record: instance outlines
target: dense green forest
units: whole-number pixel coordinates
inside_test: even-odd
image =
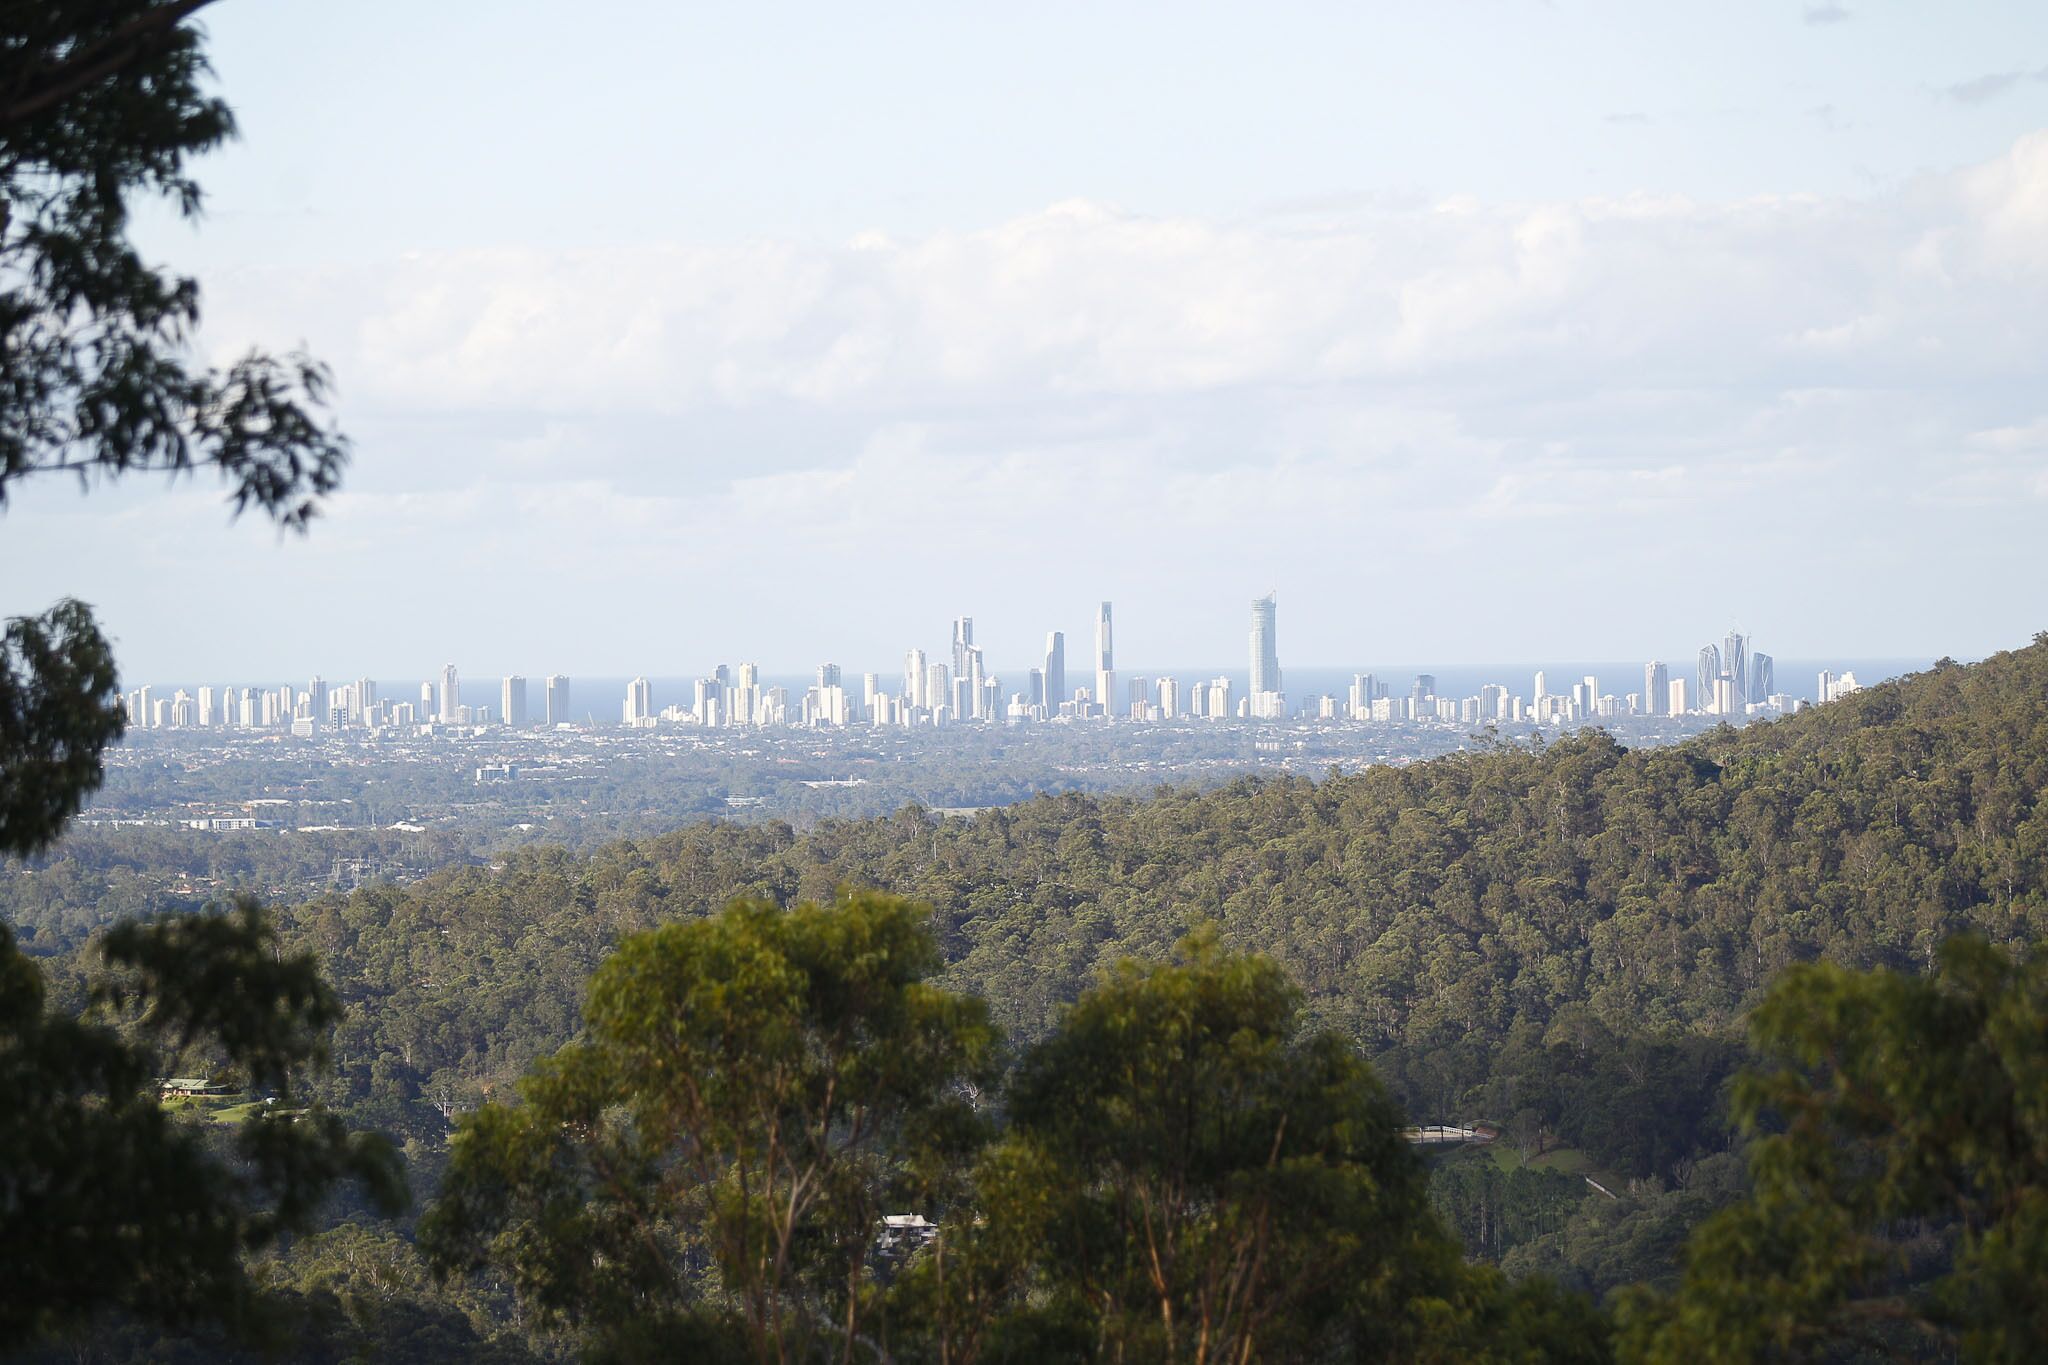
[[[1782,721],[1714,732],[1673,748],[1627,751],[1598,731],[1323,779],[1250,778],[1210,791],[1162,790],[1144,797],[1049,796],[959,820],[909,807],[883,819],[789,826],[709,822],[578,852],[541,844],[400,886],[378,884],[278,909],[282,942],[316,953],[346,1008],[322,1097],[350,1120],[400,1139],[423,1197],[443,1180],[455,1126],[582,1032],[587,983],[618,943],[649,928],[703,920],[739,896],[782,906],[831,901],[843,887],[875,887],[931,906],[939,985],[981,1001],[1015,1050],[1049,1039],[1072,1004],[1119,959],[1158,962],[1203,925],[1221,948],[1269,957],[1298,985],[1304,1023],[1357,1046],[1411,1121],[1488,1121],[1500,1137],[1433,1160],[1427,1200],[1469,1257],[1601,1295],[1630,1284],[1674,1285],[1688,1233],[1750,1192],[1745,1133],[1731,1121],[1731,1082],[1752,1058],[1744,1021],[1772,981],[1797,963],[1926,974],[1946,941],[1963,932],[2018,950],[2037,942],[2048,903],[2048,637],[2029,648],[1918,674]],[[339,1247],[392,1283],[428,1284],[417,1252],[388,1234],[344,1229],[277,1268],[279,1283],[322,1286]],[[477,1344],[508,1307],[487,1284],[463,1292],[420,1289],[392,1319]],[[49,961],[53,990],[78,995],[93,946],[76,943]]]
[[[1966,929],[2007,944],[2039,937],[2048,862],[2048,815],[2036,806],[2048,769],[2048,642],[1965,667],[1949,664],[1784,721],[1719,732],[1673,748],[1626,751],[1595,730],[1535,748],[1498,748],[1320,781],[1254,777],[1208,792],[1161,791],[1143,798],[1051,796],[957,821],[914,810],[797,833],[783,826],[706,823],[577,855],[544,846],[507,853],[498,866],[454,868],[405,887],[373,886],[284,910],[287,939],[318,950],[352,1011],[339,1044],[349,1102],[387,1104],[394,1120],[429,1091],[489,1091],[574,1033],[584,979],[621,935],[752,895],[784,904],[828,898],[842,885],[880,888],[936,907],[948,985],[982,995],[1013,1037],[1039,1037],[1102,966],[1126,955],[1157,959],[1195,925],[1214,922],[1228,945],[1272,954],[1305,990],[1309,1010],[1375,1055],[1416,1117],[1498,1116],[1518,1098],[1487,1093],[1503,1058],[1531,1067],[1615,1051],[1624,1078],[1725,1070],[1743,1010],[1777,971],[1806,959],[1924,971],[1941,941]]]

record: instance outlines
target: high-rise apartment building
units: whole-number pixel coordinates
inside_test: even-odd
[[[910,707],[915,710],[929,710],[933,704],[927,692],[928,670],[927,655],[920,649],[912,649],[906,653],[904,671],[904,694]]]
[[[526,728],[528,721],[527,684],[525,677],[511,674],[502,680],[500,716],[502,723],[508,727],[516,729]]]
[[[655,722],[655,713],[652,706],[650,681],[643,676],[634,678],[628,686],[622,709],[622,723],[629,727],[639,728],[652,726]]]
[[[323,678],[317,675],[310,680],[307,691],[311,716],[324,724],[327,720],[329,708],[329,687]]]
[[[1692,698],[1695,705],[1702,708],[1710,708],[1716,693],[1716,685],[1722,673],[1721,651],[1717,645],[1710,643],[1701,648],[1698,654]]]
[[[957,679],[968,675],[966,650],[974,645],[973,621],[971,617],[963,616],[955,619],[952,625],[952,646],[951,651],[952,675]]]
[[[571,679],[564,675],[549,675],[545,681],[545,702],[546,724],[550,727],[571,723]]]
[[[446,664],[441,671],[439,706],[439,720],[445,724],[455,724],[459,717],[460,695],[459,676],[454,664]]]
[[[1094,700],[1104,708],[1105,715],[1109,713],[1115,696],[1115,674],[1111,602],[1105,601],[1100,603],[1095,631],[1096,671]]]
[[[1731,630],[1725,640],[1721,659],[1722,673],[1730,682],[1728,697],[1730,708],[1722,714],[1742,715],[1749,697],[1749,641],[1742,635]]]
[[[987,719],[989,715],[985,694],[986,676],[982,653],[979,647],[967,643],[960,652],[964,672],[955,677],[956,689],[964,683],[967,689],[968,709],[959,718]]]
[[[1749,698],[1752,702],[1763,702],[1776,692],[1775,682],[1774,661],[1771,655],[1759,651],[1751,654]]]
[[[1668,714],[1670,690],[1670,680],[1667,666],[1658,660],[1645,664],[1643,698],[1643,709],[1646,714],[1653,715]]]
[[[1057,715],[1061,704],[1070,699],[1067,689],[1065,643],[1063,632],[1051,631],[1046,636],[1044,671],[1045,705],[1049,715]]]
[[[1277,612],[1275,596],[1270,593],[1252,602],[1250,633],[1250,692],[1255,699],[1267,693],[1279,693],[1283,691],[1281,670],[1277,655]]]

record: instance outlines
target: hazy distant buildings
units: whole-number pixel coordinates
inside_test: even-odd
[[[1227,676],[1192,682],[1147,674],[1121,679],[1116,668],[1111,602],[1098,604],[1092,686],[1070,687],[1064,633],[1047,631],[1042,665],[1025,669],[1023,690],[1006,695],[974,635],[974,618],[962,615],[951,622],[951,662],[935,661],[919,648],[905,652],[901,689],[887,689],[873,672],[851,693],[839,664],[819,664],[810,685],[791,688],[765,684],[757,664],[719,665],[696,682],[693,700],[655,712],[648,678],[633,678],[621,703],[620,721],[633,729],[684,724],[707,728],[813,726],[837,729],[859,723],[904,728],[962,724],[1029,724],[1055,720],[1124,719],[1139,723],[1237,719],[1433,725],[1586,724],[1620,718],[1704,715],[1733,720],[1797,710],[1802,700],[1776,691],[1774,660],[1737,631],[1702,647],[1690,677],[1678,677],[1659,659],[1644,663],[1641,690],[1608,696],[1590,674],[1561,693],[1552,691],[1546,671],[1535,671],[1529,704],[1501,681],[1454,681],[1444,696],[1435,674],[1417,673],[1405,697],[1372,672],[1351,674],[1349,691],[1287,701],[1277,649],[1277,595],[1270,593],[1251,602],[1248,687],[1241,696]],[[302,687],[203,687],[166,697],[147,684],[123,695],[124,710],[133,731],[224,728],[351,740],[355,734],[454,725],[484,726],[493,708],[462,705],[458,669],[451,663],[419,688],[418,703],[381,701],[371,679],[331,687],[317,674]],[[496,710],[506,727],[520,731],[540,720],[523,675],[504,676]],[[545,714],[548,728],[574,725],[568,676],[547,676]],[[1817,681],[1824,702],[1857,690],[1854,675],[1822,672]],[[1265,736],[1254,749],[1274,752],[1298,742]]]
[[[622,708],[622,723],[629,728],[648,728],[657,723],[652,705],[651,684],[646,677],[636,677],[628,684]]]

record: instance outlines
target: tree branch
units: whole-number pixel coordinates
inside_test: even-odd
[[[14,92],[0,109],[0,136],[116,73],[140,58],[187,17],[215,0],[175,0],[169,4],[149,11],[133,19],[100,42],[78,52],[26,83],[26,89]]]

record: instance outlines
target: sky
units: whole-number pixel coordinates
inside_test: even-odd
[[[303,346],[332,365],[355,461],[307,537],[229,516],[217,482],[28,485],[0,513],[0,615],[78,595],[100,610],[129,681],[497,673],[689,676],[720,662],[890,670],[967,613],[997,668],[1021,669],[1055,628],[1083,660],[1097,600],[1114,600],[1122,666],[1240,662],[1251,597],[1277,591],[1283,664],[1679,657],[1736,625],[1782,657],[1980,657],[2048,626],[2048,6],[1859,4],[682,5],[223,1],[203,12],[220,85],[243,136],[195,168],[210,198],[198,226],[145,210],[138,239],[204,288],[203,358]]]

